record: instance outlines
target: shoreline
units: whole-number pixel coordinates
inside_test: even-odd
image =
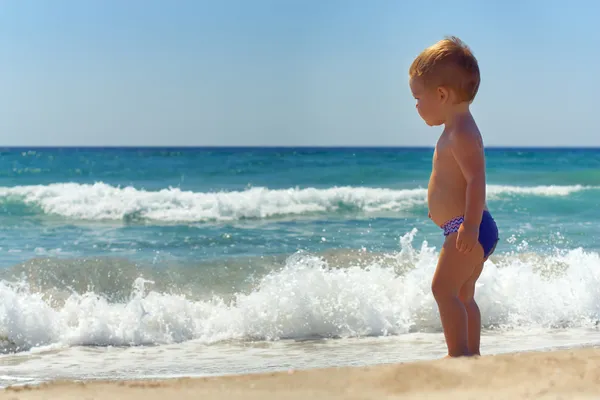
[[[414,399],[418,398],[443,399],[465,396],[481,399],[559,398],[579,399],[600,398],[600,347],[578,347],[567,349],[507,353],[468,358],[408,362],[397,364],[384,364],[356,367],[338,367],[223,376],[140,380],[119,380],[59,381],[35,385],[13,386],[0,391],[0,400],[30,400],[51,398],[70,399],[107,399],[111,397],[135,400],[147,400],[162,399],[166,396],[173,396],[179,399],[288,399]]]

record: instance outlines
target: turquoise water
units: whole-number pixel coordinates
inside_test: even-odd
[[[431,166],[432,149],[381,148],[309,149],[296,148],[124,149],[3,149],[0,161],[0,347],[13,368],[0,374],[0,383],[46,379],[52,367],[32,360],[32,353],[97,357],[113,354],[111,349],[186,349],[204,353],[219,350],[204,367],[192,363],[189,369],[164,368],[181,374],[233,372],[222,346],[237,346],[235,353],[261,343],[281,355],[294,350],[281,344],[327,339],[327,346],[353,343],[375,337],[402,351],[388,361],[437,355],[443,348],[437,311],[428,289],[443,236],[427,217],[426,188]],[[572,341],[588,340],[600,317],[600,200],[600,149],[487,149],[488,205],[498,224],[502,241],[483,272],[477,296],[483,315],[483,326],[500,351],[506,335],[579,331]],[[425,340],[426,347],[400,347],[404,340]],[[289,365],[257,362],[259,370]],[[355,349],[341,363],[358,362]],[[155,370],[141,374],[166,374]]]
[[[331,249],[358,249],[364,246],[371,251],[389,251],[397,249],[399,236],[417,227],[423,240],[439,243],[439,232],[426,217],[425,191],[430,170],[432,149],[43,149],[31,150],[3,150],[0,162],[0,232],[4,254],[0,265],[7,267],[47,254],[60,254],[65,257],[120,256],[143,263],[156,264],[160,259],[185,264],[236,257],[289,254],[300,249],[319,252]],[[543,253],[554,249],[559,230],[561,246],[598,250],[595,221],[600,190],[600,150],[487,150],[489,205],[501,227],[503,239],[498,251],[516,251],[520,240],[526,240],[533,251]],[[514,235],[518,240],[511,243],[506,240]]]

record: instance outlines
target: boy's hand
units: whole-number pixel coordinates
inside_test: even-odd
[[[463,223],[459,228],[456,243],[456,248],[461,252],[467,254],[472,251],[478,241],[479,231],[478,227],[467,226]]]

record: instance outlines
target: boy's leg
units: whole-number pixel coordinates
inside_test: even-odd
[[[463,303],[459,298],[460,290],[473,274],[476,266],[480,265],[483,258],[483,248],[477,244],[470,253],[465,254],[456,249],[456,242],[457,232],[447,236],[441,250],[436,270],[432,283],[432,291],[438,306],[448,349],[448,355],[454,357],[458,356],[469,355],[468,340],[468,325],[467,312]]]
[[[481,273],[483,268],[483,263],[480,263],[474,270],[472,275],[459,291],[459,298],[466,309],[468,325],[468,350],[471,355],[480,355],[481,318],[479,308],[474,298],[475,288],[475,284]]]

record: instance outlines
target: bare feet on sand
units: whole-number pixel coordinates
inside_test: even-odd
[[[464,357],[478,357],[481,355],[478,353],[474,353],[472,354],[468,354],[457,356],[446,355],[446,356],[441,359],[448,359]]]

